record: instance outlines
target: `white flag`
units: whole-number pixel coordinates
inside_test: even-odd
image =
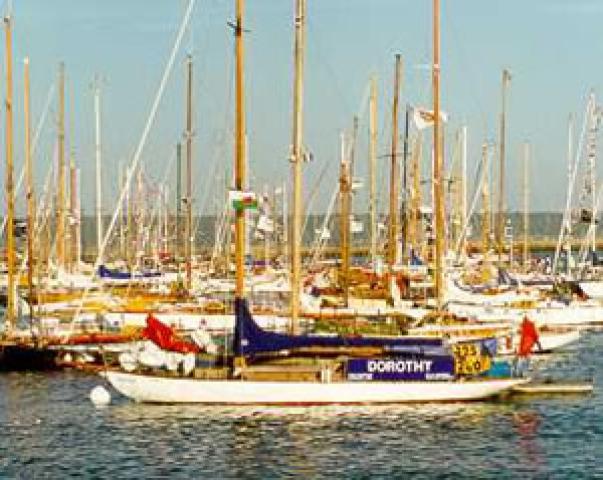
[[[420,130],[431,127],[434,122],[434,111],[419,107],[413,107],[413,117],[415,124],[416,128]],[[444,122],[448,122],[448,116],[446,112],[440,111],[440,120]]]

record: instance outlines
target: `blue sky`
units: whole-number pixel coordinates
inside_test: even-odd
[[[586,96],[591,88],[601,92],[603,45],[603,2],[592,0],[442,0],[442,104],[450,116],[449,133],[465,122],[469,128],[470,170],[474,168],[483,140],[497,140],[501,70],[508,67],[514,75],[509,93],[508,183],[510,208],[520,205],[517,192],[520,178],[519,155],[521,141],[530,140],[533,150],[532,203],[535,210],[562,209],[565,194],[567,117],[573,111],[580,123]],[[83,207],[89,211],[94,202],[93,119],[91,81],[97,73],[103,76],[103,115],[105,210],[111,212],[116,190],[118,165],[130,159],[140,136],[186,4],[184,0],[20,0],[14,6],[15,111],[17,165],[22,163],[22,57],[31,57],[33,119],[40,114],[50,84],[55,80],[59,61],[65,61],[68,81],[68,136],[82,173]],[[305,143],[316,159],[306,166],[305,181],[308,192],[327,168],[314,209],[324,209],[336,176],[340,131],[351,127],[353,116],[359,109],[372,73],[379,79],[380,153],[389,151],[389,122],[394,53],[401,53],[404,59],[403,102],[430,103],[430,73],[425,67],[431,60],[431,0],[308,0],[305,108]],[[231,166],[233,40],[227,22],[233,18],[234,0],[199,0],[143,156],[148,175],[159,180],[184,127],[184,55],[191,49],[195,59],[195,181],[198,191],[196,205],[202,210],[209,208],[205,200],[222,182],[219,172]],[[254,184],[261,190],[265,183],[288,180],[291,106],[293,0],[247,0],[247,104],[250,165]],[[36,159],[38,183],[42,182],[53,152],[55,126],[51,115],[42,134]],[[360,176],[366,173],[367,116],[361,119],[358,167]],[[366,207],[363,193],[356,204],[361,211]],[[387,161],[382,159],[381,176],[387,175]]]

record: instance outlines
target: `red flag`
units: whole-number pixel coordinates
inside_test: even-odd
[[[526,357],[530,355],[535,344],[539,343],[539,336],[535,324],[526,317],[525,316],[521,326],[521,331],[520,344],[518,350],[518,356],[522,357]]]
[[[193,343],[178,339],[172,328],[160,321],[151,314],[149,314],[146,320],[147,325],[142,334],[143,338],[147,338],[159,347],[164,350],[182,353],[198,353],[200,350],[198,346]]]

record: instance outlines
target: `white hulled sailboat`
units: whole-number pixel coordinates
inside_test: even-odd
[[[132,364],[129,372],[107,370],[104,375],[115,389],[135,401],[157,403],[252,404],[304,405],[313,404],[356,404],[478,400],[494,396],[526,381],[525,379],[477,377],[466,371],[463,358],[454,355],[446,341],[439,339],[396,337],[350,337],[295,334],[297,311],[294,303],[292,315],[292,334],[273,333],[261,329],[252,318],[244,294],[245,211],[236,209],[236,268],[234,354],[215,367],[195,367],[195,353],[186,354],[181,366],[171,371],[158,371],[147,368],[139,371]],[[294,222],[299,222],[301,191],[301,95],[302,47],[305,19],[305,0],[296,0],[295,27],[296,49],[296,72],[293,157],[295,211]],[[245,150],[244,143],[245,121],[243,103],[243,0],[236,0],[236,103],[235,190],[242,192],[245,187]],[[434,84],[436,93],[439,79],[439,0],[434,0]],[[299,252],[295,249],[293,261],[293,290],[299,273]],[[479,352],[473,358],[479,361],[485,360]],[[433,101],[439,106],[438,94]]]

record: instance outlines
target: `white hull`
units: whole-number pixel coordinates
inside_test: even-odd
[[[543,352],[551,352],[562,349],[576,342],[580,339],[580,330],[573,330],[565,333],[541,333],[539,336],[539,341]]]
[[[159,311],[152,313],[155,317],[164,323],[180,330],[192,330],[203,329],[209,331],[230,332],[234,329],[235,319],[234,314],[203,314],[180,312],[164,312]],[[125,326],[145,327],[148,313],[122,312],[106,312],[103,315],[107,323],[112,326],[118,328],[122,328]],[[267,329],[281,331],[285,330],[290,324],[290,319],[285,317],[281,317],[274,315],[257,315],[254,318],[261,327]]]
[[[104,375],[115,389],[125,396],[138,402],[153,403],[173,403],[285,405],[352,404],[419,403],[481,400],[495,396],[527,381],[523,379],[499,379],[457,382],[338,382],[330,383],[308,382],[269,382],[226,380],[204,380],[196,379],[152,376],[108,371]]]
[[[536,308],[520,308],[474,304],[449,303],[446,309],[456,315],[477,319],[481,321],[496,321],[507,320],[516,323],[520,323],[525,315],[538,326],[583,326],[594,325],[603,323],[603,307],[595,304],[574,304],[566,305],[554,303]]]
[[[583,282],[579,282],[579,285],[582,291],[590,298],[599,300],[603,299],[603,282],[599,281],[585,281]]]

